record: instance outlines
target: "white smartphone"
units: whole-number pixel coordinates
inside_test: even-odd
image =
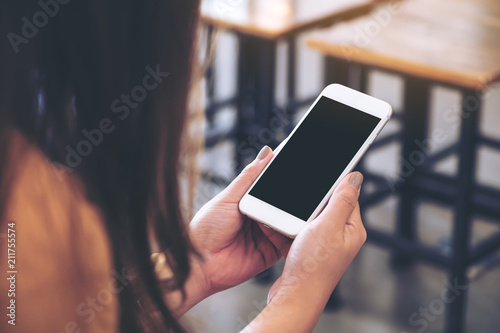
[[[356,165],[391,117],[392,109],[388,103],[341,85],[333,84],[325,88],[291,133],[276,150],[274,157],[240,201],[239,208],[243,214],[291,238],[295,238],[302,228],[320,213],[338,184]]]

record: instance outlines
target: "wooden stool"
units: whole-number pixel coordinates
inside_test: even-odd
[[[328,82],[350,83],[349,68],[361,68],[361,76],[357,88],[366,90],[366,72],[370,69],[379,69],[400,75],[405,81],[404,109],[401,118],[403,128],[400,134],[379,140],[375,146],[384,144],[393,139],[402,140],[402,161],[409,162],[413,170],[403,163],[399,179],[389,184],[384,177],[367,174],[370,178],[378,181],[378,191],[362,198],[361,203],[364,207],[379,202],[391,194],[394,187],[400,193],[400,202],[396,235],[390,235],[368,228],[369,240],[394,250],[400,259],[416,258],[425,260],[448,270],[450,284],[467,285],[467,268],[500,248],[500,234],[494,235],[470,249],[470,240],[472,213],[476,212],[499,219],[500,213],[500,191],[477,183],[475,179],[476,161],[476,148],[479,143],[500,150],[500,143],[482,135],[478,127],[481,104],[491,84],[500,78],[500,2],[493,0],[410,0],[381,7],[367,17],[351,21],[321,32],[310,39],[308,44],[326,55]],[[415,198],[425,196],[454,206],[453,250],[451,255],[446,255],[415,242]],[[431,155],[421,144],[436,134],[426,135],[429,110],[430,88],[435,84],[451,87],[463,93],[461,109],[442,115],[460,129],[460,142]],[[466,291],[447,304],[446,333],[463,333],[466,310]],[[432,172],[431,166],[456,151],[459,156],[458,177],[451,177]]]

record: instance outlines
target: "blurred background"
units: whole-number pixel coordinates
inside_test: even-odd
[[[395,111],[394,116],[357,168],[366,175],[360,202],[369,237],[367,242],[340,282],[314,332],[430,332],[500,332],[500,175],[500,111],[500,3],[496,0],[416,0],[396,1],[360,0],[203,0],[200,34],[200,62],[205,64],[204,76],[198,91],[192,98],[194,104],[201,102],[200,112],[193,114],[190,134],[198,140],[198,149],[185,156],[199,169],[194,178],[199,180],[193,199],[187,201],[186,210],[195,212],[228,184],[265,144],[274,148],[283,140],[325,86],[335,82],[347,85],[389,102]],[[194,330],[202,332],[235,332],[243,328],[265,307],[268,289],[281,272],[283,261],[271,269],[240,286],[208,298],[189,312],[183,320]]]

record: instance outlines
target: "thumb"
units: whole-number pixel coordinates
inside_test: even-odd
[[[352,213],[357,206],[360,189],[363,179],[362,173],[357,172],[353,172],[343,179],[332,195],[327,205],[323,211],[317,218],[321,217],[326,220],[331,228],[338,230],[344,227]]]
[[[245,168],[231,183],[221,194],[223,198],[227,201],[235,202],[239,202],[244,195],[266,166],[273,156],[271,147],[264,146],[259,153],[256,159],[249,164]]]

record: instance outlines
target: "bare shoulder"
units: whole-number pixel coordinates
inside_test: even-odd
[[[113,263],[110,244],[100,210],[86,200],[84,186],[74,175],[59,176],[50,160],[39,150],[18,135],[12,141],[16,169],[13,174],[4,212],[0,226],[3,230],[10,221],[15,222],[16,232],[16,253],[18,277],[16,299],[18,303],[17,311],[19,320],[16,324],[21,331],[44,331],[65,332],[69,326],[70,331],[78,331],[75,326],[83,331],[112,332],[117,330],[118,307],[117,295],[113,291]],[[2,247],[1,252],[7,251]]]

